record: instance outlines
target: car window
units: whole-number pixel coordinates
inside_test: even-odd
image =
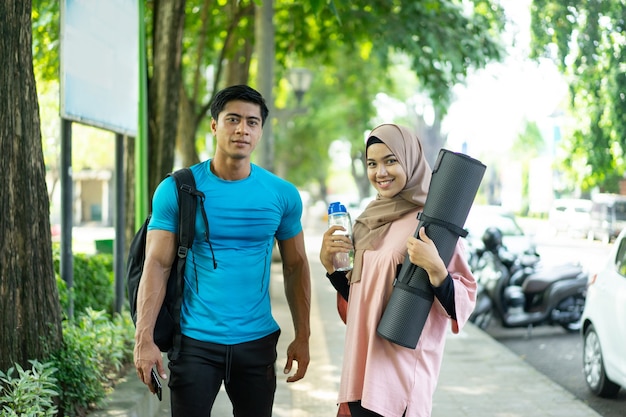
[[[468,218],[465,227],[469,232],[471,234],[479,236],[489,227],[497,227],[502,232],[503,236],[523,236],[524,232],[512,216],[495,213],[472,213]]]
[[[615,262],[616,264],[616,268],[619,274],[626,277],[626,239],[622,239],[620,242],[620,245],[618,249]]]
[[[615,219],[618,220],[626,220],[626,202],[615,202]]]

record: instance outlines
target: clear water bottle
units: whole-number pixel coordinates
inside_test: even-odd
[[[349,236],[352,240],[352,224],[350,216],[346,209],[346,207],[338,202],[334,202],[329,205],[328,212],[328,226],[330,227],[336,225],[344,227],[345,231],[340,230],[334,233]],[[354,251],[353,249],[348,253],[337,253],[333,260],[333,264],[336,270],[341,271],[348,271],[353,269]]]

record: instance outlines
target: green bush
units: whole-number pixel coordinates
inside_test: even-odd
[[[62,311],[68,312],[71,293],[74,304],[75,319],[71,317],[63,322],[63,346],[57,351],[51,353],[48,361],[42,364],[33,360],[31,370],[24,370],[17,364],[5,374],[0,372],[0,416],[20,417],[43,416],[72,417],[83,416],[103,399],[127,367],[132,364],[134,340],[134,326],[128,313],[118,314],[113,312],[114,300],[114,283],[113,256],[109,254],[73,254],[74,285],[71,291],[60,276],[60,245],[53,244],[53,258]],[[17,371],[18,377],[11,375]]]
[[[128,316],[115,315],[112,321],[104,311],[95,311],[87,308],[86,312],[78,317],[75,322],[65,321],[63,325],[64,344],[62,349],[52,355],[53,366],[58,369],[57,377],[60,394],[60,408],[63,416],[73,417],[81,415],[85,410],[96,407],[99,402],[105,397],[112,382],[117,378],[124,365],[131,363],[132,358],[134,327]]]
[[[57,415],[57,408],[53,400],[59,395],[54,374],[56,370],[51,363],[41,363],[37,361],[30,361],[32,368],[25,370],[18,364],[8,370],[6,374],[0,371],[0,415],[8,417],[44,417]],[[12,376],[17,370],[17,377]]]
[[[5,373],[0,372],[0,416],[15,417],[76,417],[86,415],[87,411],[96,408],[125,370],[132,362],[134,327],[128,315],[115,315],[112,319],[103,311],[95,311],[88,308],[85,313],[81,313],[75,321],[66,320],[63,324],[63,345],[61,349],[51,354],[49,360],[44,363],[31,361],[32,369],[25,370],[17,364]]]
[[[73,257],[73,287],[71,291],[74,305],[74,310],[77,314],[83,312],[88,308],[95,310],[103,310],[113,315],[115,298],[114,283],[113,256],[109,254],[91,254],[75,253]],[[53,259],[62,310],[67,312],[69,308],[69,297],[70,293],[65,282],[60,275],[60,246],[56,243],[53,247]]]

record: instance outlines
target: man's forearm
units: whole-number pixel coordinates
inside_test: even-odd
[[[137,317],[135,337],[136,341],[152,341],[156,321],[165,296],[167,281],[169,275],[169,271],[162,268],[147,260],[146,262],[138,291],[137,302]]]
[[[311,292],[310,273],[308,265],[305,260],[296,268],[283,268],[285,292],[292,316],[296,338],[304,338],[308,339],[310,335],[310,318]]]

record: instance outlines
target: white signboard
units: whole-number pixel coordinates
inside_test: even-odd
[[[138,128],[139,67],[138,60],[139,13],[137,0],[61,0],[61,28],[60,32],[61,64],[61,117],[70,120],[131,136],[136,136]]]

